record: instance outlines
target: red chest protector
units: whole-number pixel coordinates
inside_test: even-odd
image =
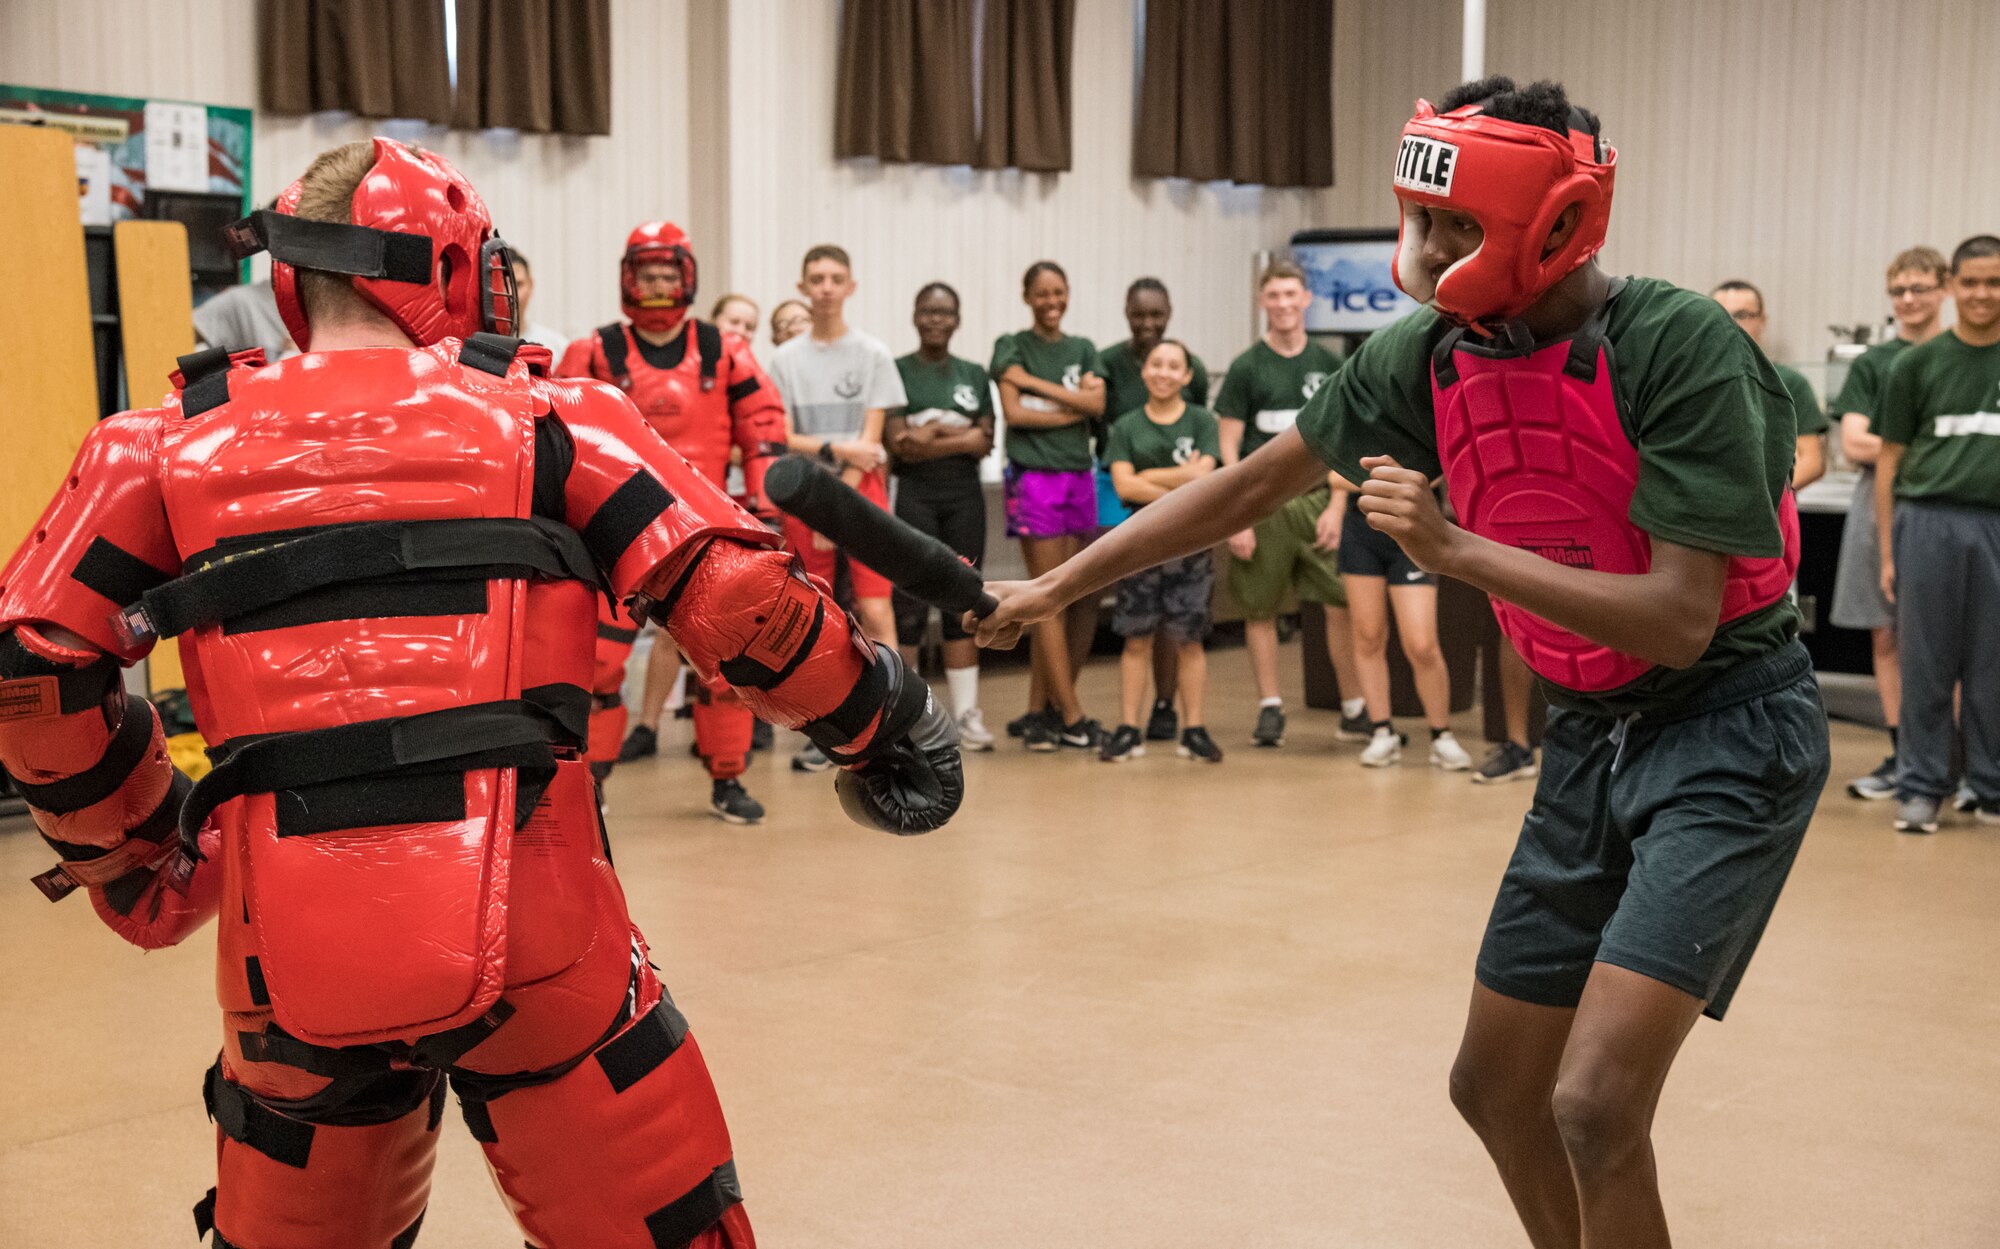
[[[1617,574],[1642,574],[1650,568],[1650,538],[1628,518],[1639,475],[1639,454],[1621,417],[1602,314],[1575,336],[1537,347],[1522,341],[1482,345],[1460,328],[1448,333],[1432,356],[1432,384],[1438,446],[1458,521],[1471,532],[1570,566]],[[1627,685],[1652,669],[1651,663],[1590,641],[1510,603],[1495,599],[1494,608],[1503,631],[1533,671],[1558,685],[1582,692],[1603,692]],[[1795,500],[1787,489],[1779,505],[1786,554],[1780,559],[1730,559],[1718,623],[1727,623],[1768,606],[1786,593],[1798,566],[1799,534]]]
[[[161,435],[163,500],[185,572],[126,612],[128,629],[181,640],[190,695],[217,764],[190,795],[184,830],[215,811],[249,923],[258,970],[281,1028],[307,1041],[336,1046],[438,1033],[481,1019],[506,981],[509,868],[515,831],[555,773],[555,759],[585,738],[597,573],[580,536],[557,521],[535,516],[538,416],[548,409],[510,340],[480,335],[424,348],[309,354],[259,369],[203,366],[165,406]]]
[[[594,375],[622,389],[659,436],[714,482],[722,483],[727,475],[732,443],[733,426],[728,391],[717,383],[717,375],[724,348],[721,330],[706,321],[692,320],[678,342],[682,354],[674,366],[660,369],[646,360],[627,325],[620,323],[600,327],[595,333],[598,343],[592,361]]]

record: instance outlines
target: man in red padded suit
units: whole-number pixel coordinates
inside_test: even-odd
[[[173,944],[216,915],[224,1042],[204,1090],[217,1129],[218,1186],[195,1210],[200,1231],[239,1249],[399,1249],[413,1244],[424,1212],[447,1078],[530,1245],[550,1249],[739,1249],[752,1244],[716,1094],[685,1020],[655,977],[610,865],[585,758],[591,646],[601,594],[661,623],[699,674],[727,679],[765,717],[803,731],[846,765],[835,786],[851,816],[900,833],[942,825],[962,793],[951,723],[889,650],[872,646],[760,524],[663,443],[614,387],[544,377],[549,355],[512,337],[509,257],[473,187],[439,157],[378,137],[325,152],[278,203],[231,228],[240,250],[270,250],[278,305],[303,354],[268,367],[257,353],[186,356],[162,405],[101,422],[0,584],[0,757],[62,863],[36,879],[53,899],[82,887],[104,923],[141,948]],[[175,634],[214,770],[194,785],[170,765],[154,707],[123,692],[118,670]]]
[[[621,307],[629,321],[607,325],[569,344],[556,371],[563,377],[588,377],[618,385],[657,433],[718,487],[726,481],[732,447],[740,451],[748,506],[766,520],[778,519],[763,499],[762,479],[771,460],[786,450],[783,401],[743,339],[687,315],[697,289],[697,265],[686,235],[672,223],[658,221],[641,224],[629,236],[620,269]],[[764,810],[741,785],[756,719],[723,678],[699,685],[692,702],[696,743],[711,775],[711,809],[725,821],[747,825],[762,821]],[[607,617],[600,621],[590,758],[602,775],[618,757],[625,715],[619,692],[635,634],[625,623]],[[649,663],[648,686],[670,684],[677,661],[671,647],[656,647]]]

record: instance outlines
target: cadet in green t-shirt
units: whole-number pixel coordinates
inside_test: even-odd
[[[1210,627],[1213,568],[1210,551],[1204,549],[1130,574],[1119,582],[1113,628],[1125,639],[1121,668],[1121,722],[1100,749],[1104,761],[1121,762],[1145,753],[1139,719],[1156,650],[1173,648],[1178,655],[1182,728],[1177,749],[1180,756],[1219,763],[1223,756],[1205,728],[1206,664],[1204,642]],[[1220,447],[1216,417],[1206,408],[1188,403],[1181,393],[1191,374],[1189,353],[1178,340],[1164,339],[1153,345],[1141,369],[1148,395],[1144,404],[1121,415],[1111,425],[1104,456],[1121,499],[1141,509],[1214,471]]]
[[[1875,465],[1882,441],[1870,428],[1891,368],[1905,349],[1932,339],[1943,330],[1941,315],[1949,274],[1946,258],[1930,247],[1915,247],[1900,253],[1887,269],[1886,283],[1898,335],[1871,347],[1852,362],[1830,410],[1838,420],[1841,450],[1859,472],[1842,532],[1829,618],[1836,627],[1870,631],[1873,670],[1892,749],[1870,774],[1848,781],[1845,792],[1858,799],[1884,800],[1895,796],[1901,694],[1899,648],[1893,606],[1881,590],[1880,551],[1875,514]]]
[[[1098,522],[1106,527],[1120,523],[1130,515],[1130,507],[1120,498],[1111,483],[1105,452],[1110,420],[1146,404],[1147,390],[1140,372],[1145,355],[1166,336],[1173,312],[1167,287],[1155,277],[1135,279],[1126,293],[1125,313],[1131,337],[1100,351],[1106,385],[1106,420],[1100,424],[1097,436],[1099,465],[1097,471]],[[1176,649],[1162,646],[1154,651],[1155,702],[1146,724],[1146,741],[1174,741],[1179,734],[1174,704],[1177,688]],[[1208,403],[1210,379],[1202,360],[1190,351],[1187,356],[1192,376],[1181,392],[1185,402],[1202,407]]]
[[[896,475],[895,514],[908,524],[943,541],[975,568],[982,566],[986,540],[986,505],[979,464],[994,444],[994,418],[988,374],[977,364],[950,354],[950,342],[960,323],[960,301],[954,287],[934,281],[919,290],[912,313],[920,349],[895,361],[907,398],[907,408],[889,414],[883,435]],[[979,654],[960,618],[945,612],[942,622],[945,674],[963,749],[990,750],[994,744],[978,703]],[[912,665],[931,608],[898,588],[894,593],[898,636]]]
[[[1342,698],[1342,717],[1336,733],[1341,740],[1365,740],[1370,734],[1354,658],[1346,596],[1336,563],[1346,501],[1328,477],[1286,504],[1282,509],[1229,538],[1230,591],[1245,614],[1245,637],[1260,705],[1252,741],[1261,748],[1282,746],[1287,728],[1277,676],[1277,618],[1291,590],[1299,601],[1323,606],[1326,644]],[[1290,260],[1278,260],[1259,275],[1259,301],[1266,327],[1264,335],[1230,364],[1217,399],[1224,466],[1233,465],[1290,428],[1307,401],[1341,365],[1337,357],[1307,337],[1303,320],[1311,299],[1302,270]]]
[[[1965,779],[1981,822],[2000,823],[2000,238],[1981,234],[1959,244],[1950,269],[1957,319],[1952,329],[1902,353],[1890,375],[1874,426],[1883,441],[1877,462],[1876,494],[1884,592],[1896,603],[1902,662],[1901,725],[1895,828],[1909,832],[1934,832],[1942,803],[1952,790],[1953,689],[1960,689]]]
[[[1826,414],[1808,380],[1796,370],[1774,361],[1773,367],[1793,403],[1797,418],[1794,466],[1791,481],[1795,491],[1823,477],[1825,470],[1825,435],[1829,425]],[[1768,324],[1764,298],[1759,288],[1744,280],[1732,280],[1719,284],[1710,293],[1761,349]]]
[[[1006,452],[1005,506],[1009,536],[1018,537],[1030,575],[1041,575],[1075,555],[1098,526],[1091,428],[1105,413],[1104,369],[1092,341],[1062,331],[1070,291],[1065,272],[1053,261],[1038,261],[1023,276],[1023,299],[1034,315],[1031,328],[999,336],[988,369],[999,390]],[[1055,751],[1065,747],[1092,749],[1098,745],[1099,725],[1085,715],[1076,691],[1076,672],[1086,658],[1096,625],[1095,603],[1074,605],[1062,621],[1046,622],[1033,633],[1030,703],[1027,713],[1007,726],[1032,751]]]
[[[1557,84],[1491,79],[1454,89],[1435,111],[1421,103],[1399,146],[1393,183],[1404,214],[1395,280],[1426,307],[1368,338],[1303,409],[1297,424],[1242,462],[1166,495],[1050,575],[987,587],[1000,606],[976,627],[980,643],[1001,646],[1074,599],[1148,565],[1211,546],[1336,472],[1359,484],[1366,524],[1393,537],[1417,566],[1487,591],[1552,702],[1540,779],[1488,923],[1452,1085],[1453,1100],[1488,1147],[1533,1243],[1667,1246],[1649,1130],[1677,1048],[1700,1015],[1723,1016],[1784,883],[1828,773],[1827,723],[1787,591],[1798,545],[1789,487],[1797,414],[1770,364],[1712,299],[1651,279],[1615,280],[1594,261],[1606,235],[1614,151]],[[1467,529],[1446,521],[1429,484],[1443,470]]]

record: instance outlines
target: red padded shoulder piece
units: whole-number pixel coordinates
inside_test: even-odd
[[[123,643],[111,622],[120,609],[179,573],[182,564],[170,536],[161,492],[159,444],[163,411],[156,409],[121,413],[97,424],[86,437],[70,470],[43,514],[0,575],[0,628],[38,620],[66,628],[128,663],[143,657],[152,645]]]
[[[538,383],[554,415],[566,427],[574,445],[574,458],[564,490],[567,523],[580,532],[600,565],[608,571],[613,597],[624,601],[659,574],[671,579],[711,538],[726,537],[757,546],[776,547],[781,541],[651,430],[631,402],[613,386],[589,380],[564,378]]]

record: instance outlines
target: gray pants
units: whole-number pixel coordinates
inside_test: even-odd
[[[1983,804],[2000,804],[2000,511],[1920,502],[1898,502],[1895,513],[1896,595],[1903,675],[1898,796],[1944,799],[1952,792],[1953,686],[1962,686],[1961,721],[1965,752],[1965,779]]]

